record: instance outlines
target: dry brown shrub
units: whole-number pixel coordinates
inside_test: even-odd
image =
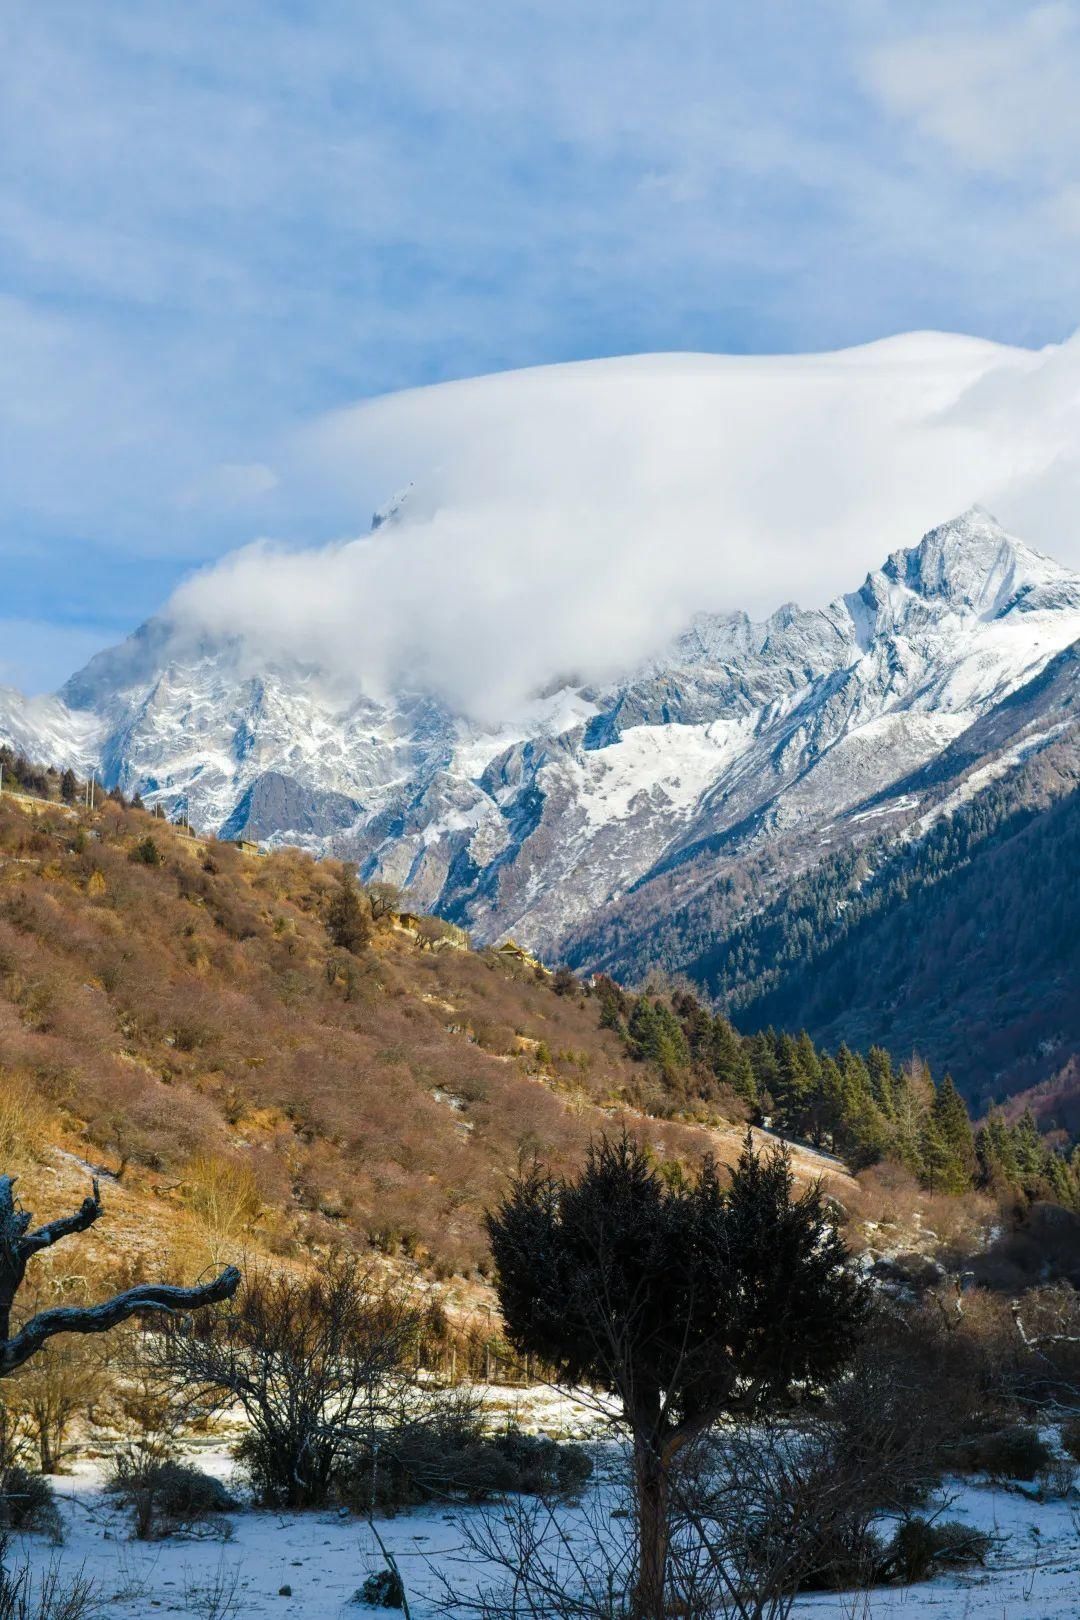
[[[36,1091],[25,1079],[0,1069],[0,1169],[9,1174],[36,1160],[48,1139],[51,1122],[49,1111]]]
[[[191,1162],[185,1176],[185,1198],[199,1229],[209,1261],[216,1270],[235,1260],[245,1247],[260,1213],[261,1203],[257,1180],[250,1164],[236,1158],[202,1153]]]

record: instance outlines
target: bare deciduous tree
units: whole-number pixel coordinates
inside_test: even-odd
[[[201,1406],[207,1414],[233,1401],[243,1409],[251,1430],[242,1451],[259,1496],[267,1503],[294,1508],[320,1505],[326,1498],[341,1460],[359,1430],[373,1430],[399,1415],[401,1382],[408,1380],[424,1314],[404,1293],[353,1257],[331,1257],[303,1277],[264,1268],[251,1272],[238,1302],[206,1335],[174,1329],[162,1335],[150,1352],[156,1366],[188,1397],[194,1410]]]

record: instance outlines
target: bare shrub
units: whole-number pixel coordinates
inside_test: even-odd
[[[25,1081],[0,1070],[0,1162],[17,1168],[31,1160],[46,1139],[49,1116],[49,1112],[35,1090]]]
[[[9,1564],[7,1539],[0,1535],[0,1620],[89,1620],[98,1611],[98,1593],[93,1583],[80,1572],[69,1580],[64,1578],[56,1561],[35,1576],[28,1557],[15,1566]]]
[[[260,1212],[261,1202],[257,1180],[250,1166],[234,1158],[203,1154],[192,1161],[185,1178],[187,1202],[201,1230],[210,1262],[216,1267],[237,1256],[237,1251],[249,1235]]]
[[[318,1506],[327,1500],[350,1438],[359,1427],[371,1431],[399,1412],[401,1386],[406,1380],[424,1315],[400,1290],[352,1257],[332,1256],[302,1277],[262,1268],[251,1272],[233,1308],[221,1314],[205,1334],[179,1329],[161,1335],[154,1362],[193,1405],[208,1414],[233,1401],[243,1409],[250,1428],[236,1453],[250,1475],[257,1498],[265,1504],[295,1508]]]
[[[184,1600],[189,1610],[202,1620],[230,1620],[241,1613],[241,1590],[240,1567],[236,1562],[226,1563],[224,1557],[213,1574],[201,1582],[189,1578],[185,1581]]]
[[[132,1510],[134,1536],[140,1540],[151,1540],[215,1521],[238,1507],[238,1503],[217,1479],[194,1467],[173,1461],[154,1461],[140,1455],[135,1447],[116,1453],[107,1478],[106,1489]]]
[[[53,1340],[42,1354],[26,1363],[10,1382],[7,1395],[13,1409],[24,1416],[42,1474],[60,1473],[72,1453],[71,1432],[77,1419],[90,1416],[106,1385],[105,1371],[98,1343],[77,1335],[65,1335]],[[33,1309],[87,1303],[85,1280],[53,1274],[29,1292]]]

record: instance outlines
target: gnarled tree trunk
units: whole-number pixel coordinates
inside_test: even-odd
[[[163,1284],[136,1285],[93,1307],[54,1307],[33,1316],[16,1334],[11,1334],[11,1313],[31,1259],[65,1237],[85,1231],[97,1221],[103,1212],[97,1180],[92,1181],[92,1193],[72,1215],[63,1217],[32,1230],[32,1216],[15,1203],[13,1176],[0,1176],[0,1378],[8,1376],[33,1356],[55,1335],[70,1332],[84,1334],[105,1332],[142,1311],[187,1312],[232,1297],[241,1280],[239,1271],[230,1265],[209,1283],[189,1288]]]

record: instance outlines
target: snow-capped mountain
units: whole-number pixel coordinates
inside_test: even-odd
[[[922,813],[918,796],[902,786],[1080,636],[1080,577],[1005,533],[988,514],[975,508],[890,556],[860,587],[817,611],[786,605],[760,623],[742,615],[699,615],[661,655],[604,687],[569,684],[537,698],[511,727],[484,730],[420,691],[380,699],[343,694],[325,672],[308,664],[253,658],[241,639],[194,637],[164,620],[151,621],[121,646],[97,656],[52,699],[28,700],[0,691],[0,735],[35,758],[86,768],[209,829],[358,859],[365,877],[393,879],[485,940],[510,935],[549,953],[576,926],[644,881],[712,852],[718,861],[776,843],[790,863],[836,836],[856,835],[864,817],[912,820]]]

